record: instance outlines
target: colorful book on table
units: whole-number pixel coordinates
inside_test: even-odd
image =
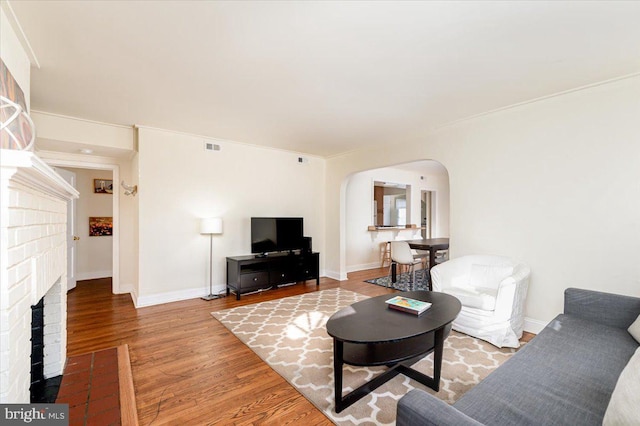
[[[400,296],[397,296],[385,301],[390,308],[414,314],[419,315],[428,309],[431,305],[431,303]]]

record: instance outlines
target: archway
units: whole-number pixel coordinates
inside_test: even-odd
[[[343,240],[341,245],[344,249],[346,272],[350,272],[381,267],[381,244],[389,240],[423,238],[423,228],[430,226],[429,236],[433,238],[449,237],[449,177],[447,169],[440,163],[434,160],[422,160],[363,171],[352,174],[345,179],[344,192],[342,199],[345,214]],[[383,187],[390,188],[385,197],[387,207],[381,206],[381,197],[376,197],[376,193]],[[423,209],[421,201],[425,192],[431,194],[430,209]]]

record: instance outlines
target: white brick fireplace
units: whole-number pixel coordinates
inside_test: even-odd
[[[66,318],[67,254],[66,217],[67,201],[78,197],[78,192],[32,152],[1,149],[0,154],[1,173],[0,182],[0,403],[30,403],[31,307],[44,297],[44,373],[47,378],[62,374],[66,357]]]

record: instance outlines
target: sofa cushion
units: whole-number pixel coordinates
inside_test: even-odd
[[[487,288],[454,287],[453,287],[449,287],[444,290],[444,292],[458,298],[463,306],[480,309],[486,311],[493,311],[495,308],[497,291],[493,289]]]
[[[513,266],[505,265],[490,265],[472,264],[470,269],[469,280],[469,286],[473,288],[485,288],[497,290],[502,281],[513,274]]]
[[[540,333],[500,367],[458,400],[453,406],[468,416],[486,425],[564,425],[569,424],[600,425],[618,377],[639,345],[626,330],[596,323],[570,315],[559,315]]]
[[[636,341],[640,343],[640,314],[638,317],[631,325],[628,329],[628,331],[633,337]]]
[[[640,410],[637,409],[640,407],[640,347],[632,357],[627,365],[622,372],[618,380],[612,395],[603,420],[603,426],[636,425],[640,424]]]

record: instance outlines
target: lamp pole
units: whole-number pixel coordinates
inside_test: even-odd
[[[209,218],[201,220],[201,225],[200,234],[208,234],[210,237],[210,252],[209,261],[210,265],[209,282],[209,294],[200,298],[207,301],[215,299],[221,297],[218,295],[214,295],[212,287],[213,275],[213,234],[222,234],[222,218]]]

